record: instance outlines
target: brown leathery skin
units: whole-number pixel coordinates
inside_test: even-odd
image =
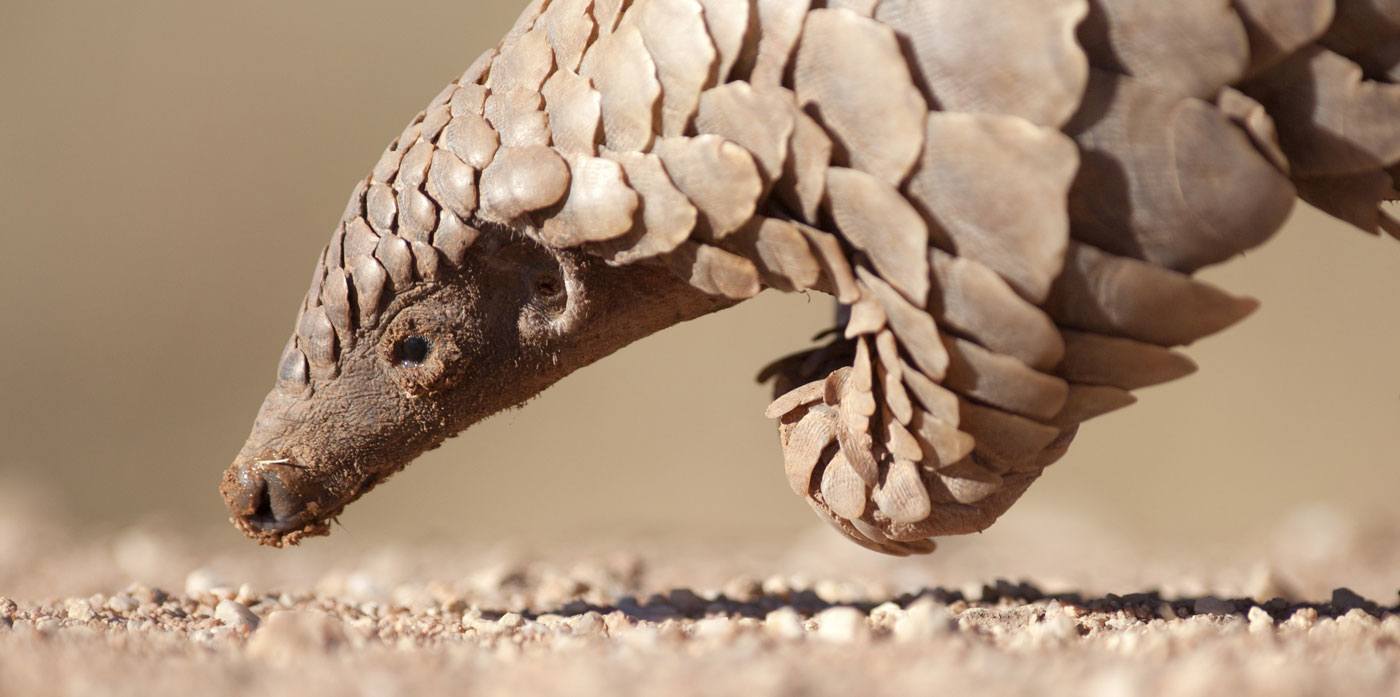
[[[225,473],[221,490],[240,529],[264,544],[278,546],[328,532],[328,522],[355,499],[449,436],[495,413],[519,405],[569,373],[663,327],[726,307],[730,302],[700,293],[660,268],[645,266],[610,269],[595,259],[575,252],[550,250],[527,236],[497,229],[485,253],[466,257],[463,266],[436,283],[422,283],[394,300],[375,329],[359,331],[352,349],[340,356],[338,376],[301,387],[281,382],[264,401],[246,445]],[[409,335],[426,337],[433,345],[422,366],[401,366],[394,353],[399,341]],[[249,473],[275,479],[285,491],[285,499],[258,500],[244,485]],[[263,530],[248,522],[270,503],[274,515],[284,508],[298,511],[285,529]]]
[[[1252,313],[1258,303],[1200,281],[1194,273],[1268,242],[1300,198],[1367,232],[1400,236],[1399,196],[1400,4],[1397,0],[929,0],[534,0],[498,46],[486,52],[413,119],[357,187],[315,271],[278,369],[278,381],[222,487],[238,527],[265,544],[285,544],[320,533],[343,507],[423,452],[488,415],[523,402],[565,375],[643,336],[754,296],[764,289],[829,292],[848,307],[829,342],[768,367],[788,483],[819,515],[859,545],[890,554],[928,553],[936,536],[985,530],[1067,449],[1084,421],[1133,404],[1136,390],[1191,374],[1196,365],[1174,350],[1225,329]]]

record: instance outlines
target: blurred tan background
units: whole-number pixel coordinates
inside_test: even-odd
[[[409,118],[510,25],[521,1],[416,0],[412,2],[111,2],[11,1],[0,12],[0,337],[0,487],[38,482],[85,522],[114,526],[151,518],[235,538],[215,489],[219,474],[239,445],[264,394],[312,265],[352,186]],[[1400,488],[1400,311],[1400,243],[1364,237],[1302,209],[1275,242],[1207,278],[1265,303],[1247,324],[1190,350],[1202,372],[1182,382],[1142,393],[1142,404],[1086,426],[1076,446],[1008,516],[1033,507],[1087,515],[1154,540],[1190,543],[1236,538],[1273,524],[1297,506],[1326,501],[1360,513],[1390,509]],[[831,307],[823,297],[771,296],[643,342],[563,383],[521,411],[494,418],[425,458],[342,516],[349,539],[545,539],[583,535],[786,536],[819,524],[784,483],[773,426],[761,416],[768,394],[751,380],[763,363],[797,347],[829,321]]]

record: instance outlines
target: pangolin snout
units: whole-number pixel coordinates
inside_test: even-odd
[[[325,524],[320,520],[325,507],[315,496],[307,495],[316,485],[304,474],[305,468],[287,459],[274,459],[235,464],[228,473],[221,489],[237,527],[261,542],[276,545],[295,541],[305,534],[317,534]]]

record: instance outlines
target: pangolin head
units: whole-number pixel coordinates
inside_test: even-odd
[[[220,489],[237,527],[261,543],[279,546],[324,533],[343,508],[424,452],[480,420],[527,400],[569,373],[661,328],[729,306],[734,301],[700,291],[660,263],[615,263],[648,242],[644,235],[626,236],[638,216],[639,198],[624,182],[618,163],[542,145],[502,145],[502,136],[482,115],[491,108],[486,87],[468,79],[450,86],[391,145],[369,176],[357,186],[341,222],[322,254],[278,368],[276,384],[263,403],[248,440],[224,474]]]
[[[455,258],[419,241],[410,243],[392,233],[381,236],[374,249],[348,259],[348,250],[332,246],[341,259],[321,258],[313,285],[280,360],[275,386],[264,400],[248,440],[224,475],[221,490],[237,527],[261,543],[277,546],[330,531],[328,523],[346,506],[424,452],[471,425],[495,413],[523,403],[564,376],[644,335],[723,306],[660,268],[643,265],[614,269],[583,253],[549,248],[536,241],[533,229],[484,224],[464,230],[476,243]]]

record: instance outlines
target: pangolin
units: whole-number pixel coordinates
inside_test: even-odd
[[[897,555],[931,552],[936,537],[985,530],[1067,449],[1081,422],[1135,402],[1132,391],[1193,373],[1194,363],[1175,349],[1237,323],[1257,305],[1193,278],[1193,273],[1266,242],[1301,199],[1369,233],[1400,236],[1400,0],[534,0],[507,34],[417,114],[356,188],[313,273],[269,396],[220,487],[237,527],[260,542],[278,546],[323,533],[345,506],[443,440],[639,338],[772,290],[834,295],[841,318],[825,343],[767,367],[788,484],[824,519],[864,548]]]

